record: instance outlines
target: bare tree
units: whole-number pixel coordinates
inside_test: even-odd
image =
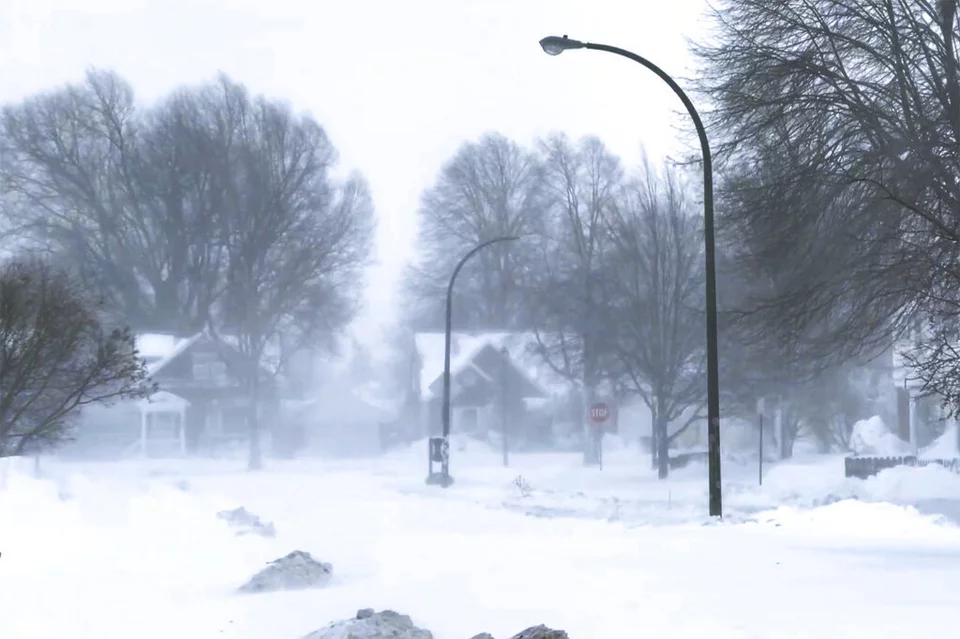
[[[224,293],[218,303],[217,325],[232,336],[244,362],[242,377],[249,390],[250,469],[261,467],[259,411],[261,384],[269,344],[283,340],[285,347],[274,364],[282,368],[284,354],[331,339],[353,316],[361,290],[361,270],[369,258],[374,227],[373,210],[366,183],[357,175],[341,186],[329,176],[336,161],[336,152],[322,128],[309,117],[295,117],[287,106],[261,98],[251,99],[243,88],[222,78],[217,120],[223,124],[216,156],[221,162],[216,177],[225,195],[219,215],[226,244],[226,277]]]
[[[716,108],[710,118],[724,179],[725,223],[735,226],[742,243],[745,268],[772,270],[778,287],[752,300],[749,308],[758,326],[775,334],[782,356],[834,366],[843,361],[884,351],[919,317],[945,318],[958,315],[956,242],[960,239],[960,185],[955,178],[960,170],[960,95],[957,80],[956,0],[931,1],[813,0],[806,2],[734,1],[717,11],[715,42],[696,49],[704,64],[702,87]]]
[[[133,335],[127,330],[109,328],[103,321],[100,304],[83,294],[75,279],[64,272],[33,258],[7,261],[0,269],[0,456],[14,456],[37,450],[69,438],[71,422],[84,405],[143,396],[154,390],[147,382],[144,365],[135,352]]]
[[[540,142],[539,148],[543,163],[546,203],[549,207],[549,222],[540,238],[541,263],[536,278],[532,280],[528,297],[531,302],[539,353],[555,371],[578,386],[581,392],[581,404],[577,419],[587,434],[589,426],[586,412],[595,398],[598,384],[610,378],[608,348],[610,333],[604,322],[603,306],[607,263],[604,258],[610,247],[606,237],[606,218],[610,216],[623,186],[623,171],[619,158],[609,152],[599,139],[588,136],[574,144],[563,134],[556,134]],[[584,437],[586,461],[597,461],[591,457],[597,450],[588,437]]]
[[[419,307],[417,324],[437,329],[443,326],[443,307],[448,280],[457,261],[477,244],[497,236],[510,235],[525,237],[539,235],[544,225],[541,168],[536,155],[499,134],[489,133],[474,142],[465,143],[443,168],[435,184],[423,194],[419,213],[418,262],[408,273],[408,295]],[[454,307],[455,321],[461,327],[496,329],[515,327],[524,323],[523,283],[531,276],[533,255],[516,244],[501,243],[484,250],[467,264],[457,282]]]
[[[210,136],[216,124],[205,119],[204,101],[210,88],[179,92],[152,111],[136,110],[132,88],[113,73],[91,70],[84,83],[37,96],[4,108],[0,130],[4,160],[0,170],[12,214],[20,229],[49,250],[56,261],[75,269],[88,285],[95,286],[128,321],[142,327],[193,331],[204,323],[219,280],[220,261],[214,205],[223,195],[212,190]]]
[[[218,125],[215,110],[209,107],[220,85],[219,81],[209,85],[178,91],[143,115],[136,156],[127,158],[123,166],[125,190],[128,194],[129,223],[123,237],[137,257],[137,270],[145,284],[149,322],[161,316],[170,327],[193,331],[206,323],[215,298],[222,287],[225,253],[220,223],[221,207],[225,198],[224,185],[215,178]]]
[[[658,177],[648,164],[643,173],[627,193],[610,223],[609,237],[615,248],[615,271],[608,308],[613,318],[623,376],[631,391],[641,396],[653,415],[656,458],[660,478],[666,477],[669,471],[668,445],[702,416],[706,393],[703,293],[702,219],[691,208],[679,176],[667,166],[662,177]],[[668,425],[683,418],[683,422],[672,432],[668,432]]]

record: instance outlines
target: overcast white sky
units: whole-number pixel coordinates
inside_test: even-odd
[[[141,100],[153,100],[179,84],[207,82],[220,69],[255,92],[289,100],[296,109],[311,112],[328,131],[346,167],[360,169],[370,181],[380,221],[378,267],[371,273],[369,303],[359,327],[372,334],[380,319],[392,318],[395,286],[404,262],[412,256],[419,194],[431,184],[442,164],[462,142],[494,129],[525,143],[556,129],[574,136],[597,134],[628,162],[637,162],[642,144],[653,158],[679,150],[677,127],[689,128],[688,121],[675,115],[682,105],[657,77],[630,61],[599,52],[573,51],[556,58],[543,54],[537,43],[542,36],[568,34],[573,38],[617,45],[644,55],[679,78],[692,72],[685,39],[703,33],[703,0],[0,0],[0,102],[82,78],[86,67],[113,68],[133,84]]]

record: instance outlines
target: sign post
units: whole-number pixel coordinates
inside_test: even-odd
[[[762,486],[764,453],[763,438],[765,406],[764,398],[761,397],[757,402],[757,410],[759,434],[759,442],[758,473],[759,485]]]
[[[606,430],[606,423],[610,416],[609,406],[603,402],[597,402],[591,405],[589,412],[589,416],[592,427],[592,432],[600,470],[602,471],[603,467],[602,454],[602,442],[603,436]]]

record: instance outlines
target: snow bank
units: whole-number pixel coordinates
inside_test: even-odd
[[[22,476],[30,477],[36,475],[36,460],[32,458],[22,457],[0,457],[0,491],[6,489],[8,481],[13,477]]]
[[[915,507],[888,503],[868,503],[856,500],[846,500],[816,508],[806,509],[784,506],[770,512],[758,514],[757,520],[766,524],[772,524],[810,537],[836,539],[853,537],[859,539],[894,539],[903,540],[921,538],[928,540],[933,539],[956,540],[956,527],[944,526],[941,517],[921,515]]]
[[[946,429],[944,433],[928,446],[921,450],[919,455],[920,459],[954,459],[960,457],[960,451],[958,451],[958,428],[955,423]]]
[[[746,486],[734,484],[729,488],[738,493],[734,503],[748,507],[752,504],[765,504],[770,507],[782,505],[801,506],[814,506],[855,496],[855,485],[844,477],[844,465],[843,458],[838,456],[818,456],[805,460],[792,460],[773,465],[765,475],[762,487],[757,486],[756,481]]]
[[[97,634],[107,624],[114,630],[109,636],[144,636],[143,619],[150,619],[150,636],[216,636],[223,631],[221,620],[235,614],[222,609],[233,605],[225,596],[277,553],[274,541],[255,536],[236,537],[228,525],[214,514],[237,504],[214,496],[204,497],[171,487],[168,480],[134,481],[121,477],[112,480],[70,475],[57,480],[33,478],[21,463],[4,463],[4,486],[0,493],[0,592],[4,593],[3,637],[46,637]],[[177,615],[155,615],[156,601],[176,600]],[[223,600],[211,599],[211,593],[224,592]],[[92,597],[82,594],[93,590],[98,594]]]
[[[938,465],[919,467],[900,466],[884,470],[865,480],[844,477],[843,457],[832,456],[806,463],[782,463],[774,466],[764,478],[763,487],[738,485],[729,481],[724,488],[731,493],[732,503],[742,507],[761,504],[806,507],[822,505],[846,499],[856,499],[874,502],[911,503],[933,500],[957,500],[960,505],[960,475]]]
[[[924,467],[908,467],[904,466],[887,469],[870,478],[861,482],[853,480],[857,497],[873,501],[885,501],[903,503],[931,500],[960,500],[960,476],[936,464]]]
[[[885,457],[905,455],[913,452],[909,444],[896,435],[889,431],[879,416],[874,416],[868,419],[859,421],[854,424],[851,435],[850,446],[856,456],[881,456]]]

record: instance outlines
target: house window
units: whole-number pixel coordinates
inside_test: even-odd
[[[227,371],[225,363],[217,359],[216,355],[207,353],[199,353],[194,355],[193,368],[193,378],[197,381],[205,381],[222,382],[226,380],[226,373]]]
[[[214,381],[221,382],[225,381],[227,377],[227,371],[226,364],[221,361],[215,361],[210,364],[210,371],[211,377]]]

